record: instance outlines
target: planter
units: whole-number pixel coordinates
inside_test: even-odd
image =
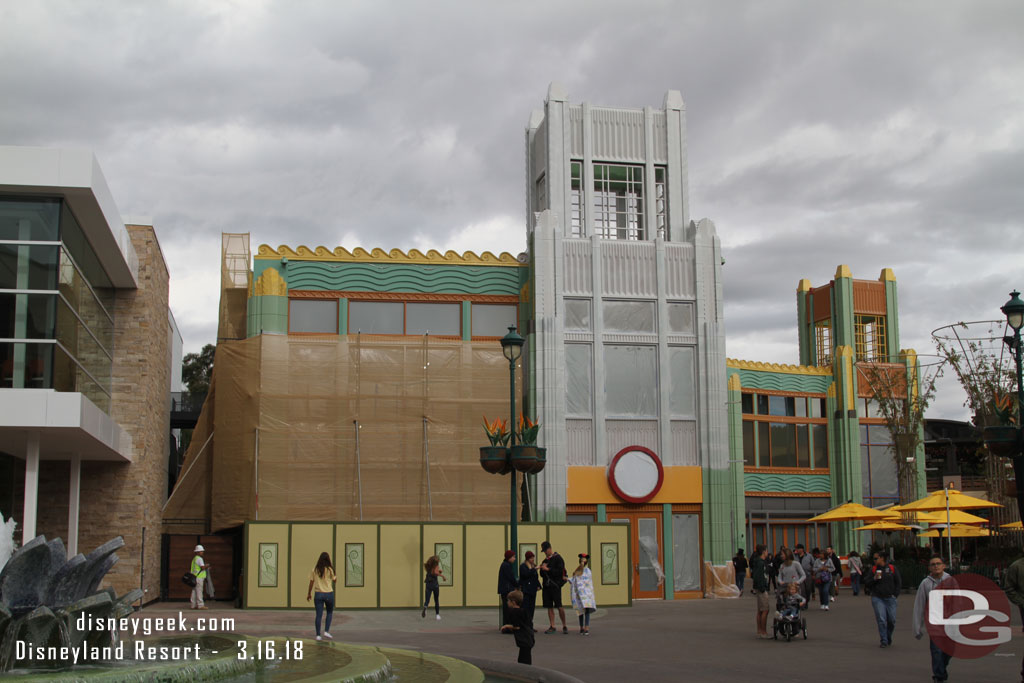
[[[1020,450],[1020,440],[1019,431],[1016,427],[1010,426],[990,426],[983,429],[983,439],[987,448],[995,455],[1003,457],[1013,457],[1019,454]]]
[[[542,471],[546,464],[546,448],[538,447],[536,450],[536,463],[532,469],[527,474],[536,474]]]
[[[537,451],[540,449],[535,445],[516,445],[511,447],[511,459],[512,467],[519,472],[528,473],[534,470],[538,463]]]
[[[511,471],[510,449],[502,446],[486,446],[480,448],[480,463],[482,468],[486,471],[493,474],[505,474]]]

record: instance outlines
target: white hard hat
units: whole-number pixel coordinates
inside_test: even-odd
[[[197,545],[195,548],[194,552],[205,552],[205,550],[203,546],[201,545]]]

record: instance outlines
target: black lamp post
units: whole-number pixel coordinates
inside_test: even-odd
[[[1013,331],[1013,335],[1004,337],[1004,341],[1014,354],[1016,366],[1017,394],[1018,402],[1017,423],[1018,427],[1017,444],[1013,457],[1013,465],[1017,494],[1018,511],[1021,519],[1024,519],[1024,455],[1021,450],[1024,445],[1024,435],[1021,431],[1022,421],[1024,417],[1024,384],[1022,384],[1022,362],[1021,329],[1024,324],[1024,302],[1019,298],[1020,292],[1015,290],[1010,293],[1011,299],[1000,309],[1006,317],[1007,323]]]
[[[515,405],[515,365],[521,356],[524,339],[515,330],[515,326],[508,326],[508,333],[500,341],[503,353],[509,362],[510,384],[510,404],[511,446],[515,446]],[[517,497],[516,488],[517,478],[515,469],[510,469],[510,543],[512,551],[518,554],[517,531]],[[518,581],[518,556],[517,561],[513,563],[515,575]]]

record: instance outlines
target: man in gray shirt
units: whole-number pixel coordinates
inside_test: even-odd
[[[933,556],[929,562],[929,575],[924,578],[919,586],[915,600],[913,614],[913,631],[916,639],[921,639],[926,628],[926,614],[928,607],[928,594],[943,581],[952,577],[944,571],[946,566],[941,556]],[[947,680],[947,668],[952,656],[943,652],[929,636],[929,644],[934,682]]]
[[[805,573],[805,578],[800,592],[809,603],[813,586],[812,572],[814,559],[811,555],[807,553],[803,544],[798,544],[795,549],[795,553]]]

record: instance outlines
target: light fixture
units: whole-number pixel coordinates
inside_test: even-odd
[[[525,339],[516,332],[515,326],[508,326],[509,332],[500,341],[504,356],[511,362],[516,362],[520,357]],[[1020,304],[1024,307],[1024,301]]]
[[[1020,292],[1015,290],[1010,293],[1011,298],[1005,305],[1001,307],[1001,311],[1005,314],[1008,325],[1015,331],[1019,331],[1024,324],[1024,302],[1019,298]]]

